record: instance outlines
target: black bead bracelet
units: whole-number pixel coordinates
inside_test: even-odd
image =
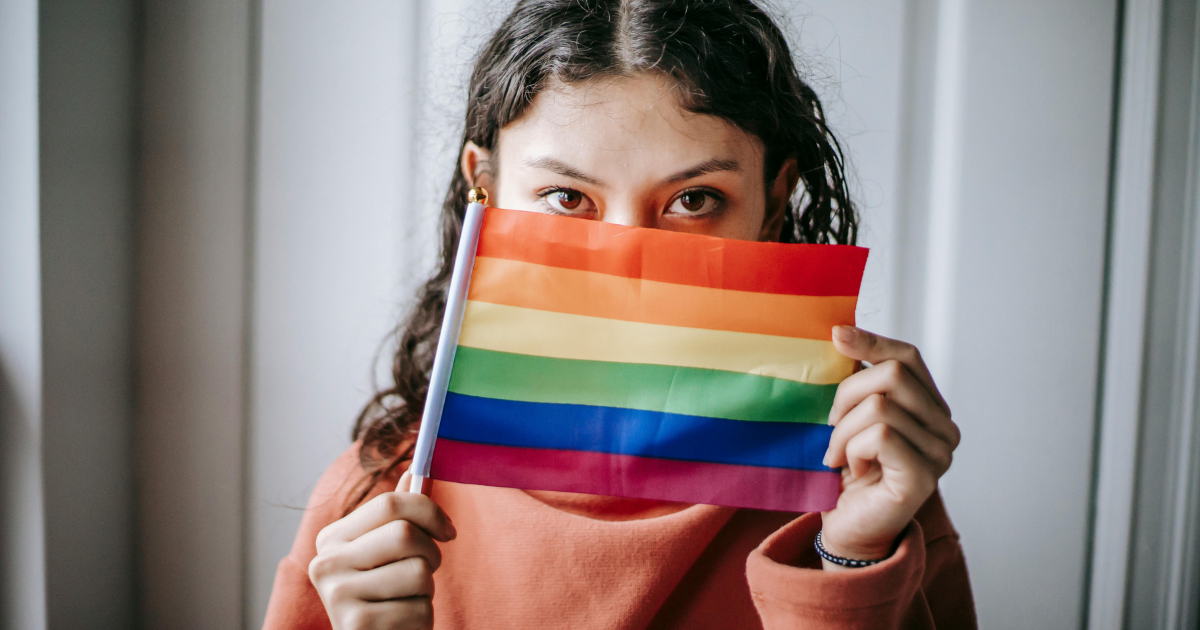
[[[852,568],[860,568],[874,565],[880,563],[887,557],[873,560],[861,560],[842,557],[833,555],[825,549],[822,543],[822,532],[818,531],[815,540],[815,549],[821,558],[837,565]]]

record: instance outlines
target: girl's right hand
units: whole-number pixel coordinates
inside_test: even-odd
[[[433,572],[440,566],[441,554],[434,541],[447,542],[456,538],[456,531],[448,516],[433,500],[421,494],[396,491],[383,493],[321,531],[316,538],[317,555],[309,565],[309,575],[319,594],[335,630],[355,630],[381,628],[426,629],[432,627],[433,613],[431,600],[434,592]],[[411,474],[406,472],[400,481],[398,488],[408,488]]]

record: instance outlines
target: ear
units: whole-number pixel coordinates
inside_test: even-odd
[[[498,193],[494,188],[495,177],[493,172],[490,152],[480,147],[471,141],[467,141],[463,148],[460,166],[463,175],[471,187],[481,187],[488,188],[494,199]]]
[[[800,175],[796,158],[788,158],[781,166],[776,178],[770,183],[767,193],[766,211],[761,231],[759,237],[760,241],[779,241],[788,203],[799,180]]]

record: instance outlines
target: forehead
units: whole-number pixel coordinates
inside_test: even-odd
[[[500,160],[528,155],[553,155],[560,158],[588,164],[604,161],[632,162],[640,165],[659,164],[670,171],[681,165],[715,158],[737,160],[745,165],[761,164],[762,144],[757,138],[719,117],[690,112],[680,107],[670,81],[652,74],[632,77],[609,78],[570,84],[554,82],[537,96],[521,118],[502,129],[499,138]]]

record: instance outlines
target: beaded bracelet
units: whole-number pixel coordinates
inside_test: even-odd
[[[833,555],[825,549],[822,543],[822,532],[818,531],[815,540],[815,549],[820,557],[828,561],[843,567],[856,568],[860,568],[874,565],[880,563],[887,557],[873,560],[861,560],[842,557]]]

